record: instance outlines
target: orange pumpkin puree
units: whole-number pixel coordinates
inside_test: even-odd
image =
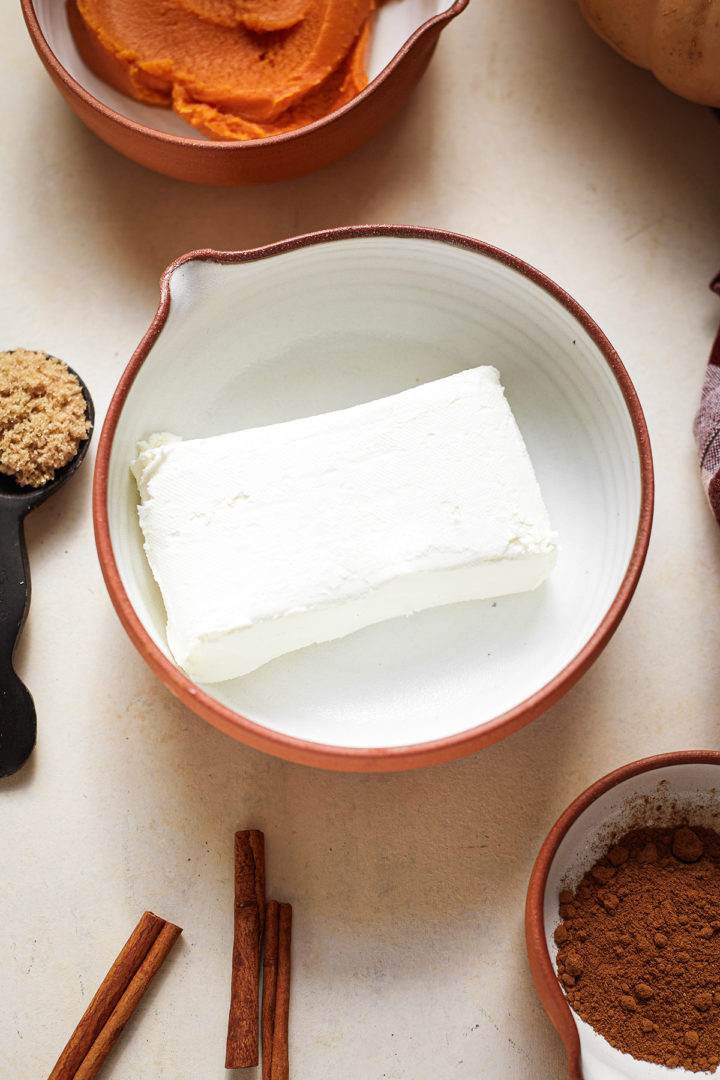
[[[287,29],[299,23],[306,15],[313,0],[181,0],[182,6],[204,19],[222,25],[234,27],[240,24],[258,33]]]
[[[316,121],[344,104],[367,85],[365,62],[374,0],[67,0],[69,23],[80,54],[91,69],[116,89],[143,102],[172,108],[181,117],[213,139],[248,140],[283,133]]]

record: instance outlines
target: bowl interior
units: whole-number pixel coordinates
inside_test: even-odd
[[[148,105],[132,100],[111,87],[93,73],[80,57],[69,29],[64,0],[32,0],[40,28],[50,48],[67,72],[98,101],[122,116],[149,129],[181,137],[206,140],[206,136],[195,130],[168,109]],[[449,10],[452,5],[449,0],[385,0],[376,15],[368,58],[368,75],[370,80],[376,78],[413,34],[428,20]]]
[[[244,678],[204,687],[210,697],[271,730],[324,745],[362,748],[397,747],[444,739],[484,724],[541,691],[585,648],[607,613],[626,573],[636,537],[642,497],[641,470],[635,432],[622,391],[598,344],[561,302],[524,274],[490,254],[425,237],[368,235],[334,239],[231,264],[199,259],[181,262],[171,274],[169,317],[132,383],[120,412],[109,457],[107,499],[111,545],[123,587],[155,647],[167,655],[163,606],[145,559],[136,511],[137,493],[128,467],[138,441],[157,429],[193,438],[343,408],[484,363],[497,365],[533,461],[562,548],[549,582],[533,593],[448,606],[368,628],[343,639],[285,655]]]
[[[544,894],[543,915],[546,945],[554,967],[557,950],[552,934],[559,922],[558,895],[562,889],[574,889],[587,869],[601,856],[618,833],[643,825],[664,827],[677,822],[684,812],[691,812],[694,823],[717,829],[720,821],[720,765],[708,763],[684,763],[650,770],[631,777],[611,788],[591,803],[574,821],[560,843],[550,867]],[[610,1080],[628,1076],[636,1080],[659,1080],[663,1077],[686,1075],[684,1070],[638,1061],[612,1047],[586,1023],[573,1013],[580,1039],[584,1080]]]

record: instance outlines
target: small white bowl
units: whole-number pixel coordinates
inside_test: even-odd
[[[644,419],[629,377],[609,343],[587,314],[560,287],[510,255],[466,237],[411,227],[367,226],[314,234],[244,253],[195,252],[180,259],[164,273],[159,311],[120,381],[101,434],[95,479],[94,510],[99,555],[109,592],[127,631],[150,665],[183,701],[217,726],[252,745],[294,760],[339,769],[386,770],[423,765],[468,753],[507,735],[540,714],[574,683],[598,655],[622,617],[640,575],[649,538],[653,498],[652,463]],[[288,654],[242,679],[197,687],[172,663],[166,643],[164,608],[144,555],[136,511],[137,493],[128,467],[139,441],[158,429],[193,438],[340,409],[487,362],[497,366],[532,459],[562,548],[549,581],[534,593],[454,605],[368,628],[345,639]]]
[[[689,1075],[686,1070],[640,1061],[616,1049],[572,1011],[557,978],[554,965],[557,949],[552,933],[559,922],[558,899],[561,889],[574,889],[586,871],[605,853],[612,838],[637,827],[669,827],[687,818],[700,825],[717,830],[720,822],[720,753],[715,751],[678,751],[632,762],[600,779],[577,798],[556,822],[541,848],[530,879],[526,905],[526,939],[531,971],[541,1002],[565,1044],[568,1056],[570,1080],[665,1080]],[[708,1076],[707,1072],[692,1075]]]

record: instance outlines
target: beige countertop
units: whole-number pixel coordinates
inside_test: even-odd
[[[655,524],[645,571],[622,626],[589,674],[542,718],[498,745],[454,763],[393,775],[340,775],[289,764],[232,742],[179,704],[149,670],[120,627],[105,590],[94,549],[90,505],[93,454],[76,480],[26,521],[34,596],[17,663],[36,701],[40,738],[30,766],[1,785],[0,1080],[46,1076],[114,956],[145,907],[183,926],[185,933],[103,1071],[106,1079],[219,1080],[223,1077],[232,924],[232,833],[245,825],[265,829],[270,891],[294,904],[294,971],[291,1028],[292,1080],[561,1080],[568,1075],[563,1048],[537,999],[526,963],[522,918],[526,884],[539,845],[559,813],[591,781],[626,761],[669,749],[719,747],[720,538],[696,478],[691,426],[720,306],[706,286],[720,265],[720,126],[711,111],[684,102],[618,57],[588,30],[572,0],[473,2],[444,34],[430,70],[405,111],[367,145],[317,175],[265,188],[212,190],[159,177],[120,157],[84,128],[54,89],[32,48],[16,0],[0,11],[2,122],[0,308],[3,347],[45,348],[70,362],[90,385],[101,422],[119,375],[155,312],[160,272],[175,257],[196,247],[245,248],[327,226],[376,221],[431,225],[466,233],[510,251],[552,276],[584,305],[618,349],[641,396],[653,444],[657,487]]]

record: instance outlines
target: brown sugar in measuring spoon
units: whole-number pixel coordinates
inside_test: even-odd
[[[0,353],[0,777],[12,775],[26,762],[36,742],[36,713],[31,695],[14,670],[13,657],[28,611],[30,599],[30,576],[23,524],[28,512],[55,493],[79,467],[88,449],[94,421],[94,407],[87,387],[71,368],[47,354],[18,350]]]

